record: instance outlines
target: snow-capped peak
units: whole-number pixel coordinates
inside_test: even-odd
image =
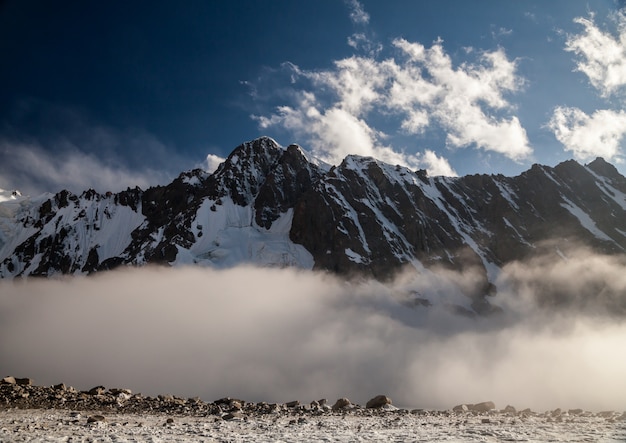
[[[16,200],[23,197],[20,191],[16,190],[9,191],[1,189],[0,190],[0,202],[10,201],[12,200]]]

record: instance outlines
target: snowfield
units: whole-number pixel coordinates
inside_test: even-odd
[[[619,415],[586,413],[558,415],[554,412],[519,414],[496,412],[477,414],[467,412],[406,410],[401,409],[378,412],[366,410],[344,413],[326,413],[318,416],[294,413],[269,414],[228,420],[214,415],[204,417],[157,414],[124,414],[61,410],[31,410],[9,409],[0,411],[0,442],[7,442],[258,442],[300,442],[305,441],[328,442],[388,441],[403,442],[499,442],[503,441],[522,442],[622,442],[626,440],[626,421],[616,419]]]

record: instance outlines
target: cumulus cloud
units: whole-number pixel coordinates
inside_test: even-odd
[[[225,159],[221,157],[214,154],[208,154],[206,158],[206,162],[205,169],[206,171],[211,173],[215,171],[218,167],[219,165],[225,161]]]
[[[0,282],[0,359],[4,373],[32,377],[42,384],[65,382],[84,390],[100,384],[110,387],[127,387],[148,395],[166,393],[214,400],[229,395],[253,401],[283,402],[298,399],[305,402],[324,397],[332,401],[342,395],[362,404],[380,392],[391,396],[395,404],[418,407],[449,408],[458,403],[493,400],[500,408],[507,404],[539,410],[560,407],[580,407],[597,410],[622,408],[626,360],[619,352],[626,338],[624,323],[586,314],[587,304],[559,316],[538,306],[535,292],[551,282],[562,284],[566,294],[575,293],[581,300],[587,291],[596,289],[586,283],[619,280],[612,288],[624,288],[624,264],[608,258],[591,256],[592,260],[556,263],[545,273],[546,262],[519,263],[505,270],[499,293],[492,301],[506,308],[502,315],[477,319],[455,316],[443,308],[449,303],[463,303],[454,286],[471,280],[473,276],[429,273],[407,274],[390,286],[374,282],[347,283],[325,275],[293,270],[242,268],[221,271],[195,268],[163,269],[127,269],[84,278]],[[435,306],[411,308],[406,305],[416,293],[433,301]],[[604,273],[585,272],[584,262]],[[545,284],[539,288],[531,286],[538,275]]]
[[[567,107],[556,107],[548,127],[553,130],[556,137],[564,146],[565,150],[571,151],[576,159],[583,161],[591,160],[599,156],[609,161],[615,161],[620,163],[624,160],[621,146],[621,142],[626,134],[626,115],[625,111],[599,110],[590,115],[577,108]]]
[[[453,177],[458,176],[457,172],[452,168],[447,159],[439,156],[433,151],[426,149],[420,160],[420,162],[428,172],[431,176],[440,176]]]
[[[499,118],[488,110],[503,110],[511,107],[504,94],[519,91],[524,82],[516,73],[516,62],[509,60],[502,49],[482,53],[476,64],[465,63],[455,69],[450,58],[446,53],[440,40],[429,49],[418,43],[412,43],[402,39],[396,39],[393,44],[408,57],[408,62],[403,66],[398,66],[401,80],[392,84],[393,96],[388,106],[402,111],[407,117],[406,122],[426,122],[425,115],[430,112],[448,132],[448,140],[455,148],[474,145],[483,149],[500,153],[514,160],[520,160],[528,157],[532,152],[526,134],[517,117]],[[423,128],[419,125],[409,124],[416,132]],[[422,75],[423,70],[429,75]]]
[[[619,11],[611,17],[614,27],[614,33],[604,29],[595,23],[595,17],[592,13],[589,18],[578,17],[573,21],[583,27],[581,33],[567,35],[565,50],[576,54],[576,70],[586,75],[590,83],[604,100],[617,96],[622,98],[626,81],[626,18],[624,11]],[[626,115],[623,110],[601,109],[589,114],[580,109],[573,107],[560,106],[555,108],[548,126],[563,145],[565,150],[573,152],[575,158],[584,161],[600,156],[610,161],[623,162],[623,153],[621,147],[621,142],[626,134]]]
[[[616,31],[612,33],[602,29],[596,24],[594,14],[587,18],[579,17],[574,20],[575,23],[582,25],[584,29],[581,33],[568,35],[565,50],[577,54],[576,69],[586,75],[593,86],[599,91],[601,96],[606,98],[621,90],[626,83],[626,16],[624,11],[619,11],[612,16]]]
[[[468,62],[455,66],[439,40],[429,48],[403,39],[395,39],[392,44],[397,52],[396,57],[381,60],[373,55],[349,57],[335,62],[333,69],[308,71],[291,64],[284,65],[290,71],[293,90],[290,103],[279,106],[271,114],[253,116],[262,128],[279,127],[295,134],[309,143],[315,155],[330,163],[338,163],[348,154],[370,155],[386,161],[419,168],[422,157],[433,158],[430,154],[409,154],[393,147],[389,142],[389,134],[381,129],[380,121],[393,122],[390,130],[418,137],[430,129],[444,130],[447,134],[447,143],[450,148],[475,148],[496,152],[516,161],[528,158],[532,153],[525,131],[517,117],[508,115],[513,108],[507,96],[521,90],[525,81],[516,74],[516,62],[509,60],[503,50],[479,52],[474,63]],[[351,45],[358,47],[356,39]]]
[[[93,188],[100,192],[110,191],[115,192],[131,187],[137,186],[144,188],[161,183],[172,178],[167,172],[153,169],[149,167],[138,169],[130,169],[122,165],[121,160],[112,155],[105,158],[101,158],[92,153],[83,152],[68,142],[62,146],[58,146],[54,153],[45,149],[38,143],[23,143],[4,140],[0,142],[0,188],[9,189],[18,189],[24,194],[35,195],[45,192],[55,192],[64,189],[79,193],[86,189]]]

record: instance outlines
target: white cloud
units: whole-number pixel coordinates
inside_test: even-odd
[[[429,175],[434,176],[442,176],[453,177],[458,175],[456,171],[452,168],[447,159],[440,157],[434,152],[430,150],[426,150],[421,157],[421,163],[426,170],[427,170]]]
[[[350,13],[349,15],[351,20],[354,24],[361,25],[365,25],[369,23],[370,17],[368,13],[364,9],[360,2],[357,0],[346,0],[346,3],[350,9]]]
[[[356,116],[361,116],[370,111],[372,107],[382,102],[385,84],[388,78],[384,65],[371,58],[353,57],[355,56],[334,62],[337,69],[333,71],[311,72],[303,74],[313,80],[315,85],[320,88],[331,88],[338,98],[335,105]]]
[[[597,110],[590,116],[578,108],[566,107],[557,107],[554,111],[552,118],[548,124],[549,128],[553,130],[557,139],[564,145],[565,150],[571,151],[576,159],[586,161],[599,156],[609,161],[621,162],[622,157],[621,142],[626,134],[626,111]]]
[[[576,54],[576,70],[585,74],[592,85],[605,100],[617,95],[623,98],[624,86],[626,86],[626,16],[624,10],[609,16],[614,26],[612,32],[597,25],[593,13],[588,18],[578,17],[573,21],[583,27],[581,33],[567,35],[565,50]],[[621,143],[626,133],[626,113],[622,110],[608,109],[601,109],[588,113],[576,107],[560,106],[555,108],[548,126],[554,133],[557,140],[563,144],[566,151],[571,151],[576,159],[584,161],[600,156],[610,161],[623,162],[623,154]]]
[[[390,131],[419,136],[432,126],[447,132],[447,142],[452,148],[472,147],[499,153],[516,161],[528,158],[532,152],[524,129],[516,116],[506,117],[513,108],[505,97],[522,89],[523,81],[516,73],[516,62],[509,60],[502,49],[480,53],[475,63],[464,63],[455,67],[439,40],[429,48],[399,38],[392,43],[400,52],[400,57],[381,60],[371,56],[361,57],[354,56],[336,61],[333,69],[308,71],[292,65],[290,71],[294,89],[291,104],[280,106],[270,116],[254,116],[262,128],[278,126],[304,138],[318,157],[335,164],[348,154],[370,155],[380,159],[412,167],[420,163],[418,156],[397,152],[388,143],[386,133],[378,128],[381,120],[398,125]]]
[[[626,84],[626,17],[622,10],[612,17],[617,31],[612,34],[596,25],[593,14],[588,18],[577,17],[574,21],[583,26],[584,30],[579,34],[568,35],[565,50],[575,53],[578,57],[576,68],[587,76],[590,82],[600,93],[602,97],[607,97],[616,93]]]
[[[218,167],[219,165],[225,161],[225,159],[221,157],[214,154],[208,154],[206,158],[206,164],[205,169],[206,171],[211,173],[215,171]]]
[[[302,92],[296,107],[282,106],[270,117],[256,117],[262,129],[278,124],[300,137],[307,137],[314,155],[327,162],[337,165],[346,155],[353,154],[368,156],[373,156],[382,159],[389,156],[384,148],[376,147],[376,139],[380,136],[361,119],[339,106],[323,109],[312,93]],[[359,106],[355,102],[353,106]]]
[[[508,60],[502,49],[482,54],[477,64],[465,63],[455,69],[450,58],[443,49],[442,42],[438,41],[429,49],[418,43],[411,43],[403,39],[398,39],[393,42],[409,59],[405,65],[397,66],[388,106],[400,110],[406,115],[401,127],[417,133],[430,123],[428,116],[432,115],[448,131],[447,140],[454,147],[476,146],[486,150],[500,153],[516,161],[529,157],[532,152],[525,131],[517,117],[499,118],[489,111],[505,110],[511,107],[503,94],[519,91],[524,81],[515,74],[517,63]]]

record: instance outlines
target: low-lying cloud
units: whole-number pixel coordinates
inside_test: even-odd
[[[445,306],[456,301],[453,284],[428,272],[417,278],[406,275],[390,286],[374,282],[348,283],[327,275],[297,270],[244,268],[219,271],[202,268],[144,268],[107,272],[93,277],[0,282],[0,371],[7,375],[33,377],[39,384],[67,383],[84,390],[100,384],[110,387],[127,387],[147,395],[166,393],[182,396],[200,396],[208,402],[227,395],[253,401],[285,402],[296,399],[306,402],[325,397],[331,401],[343,395],[361,404],[380,392],[391,396],[395,404],[415,407],[448,408],[458,403],[492,400],[501,408],[509,404],[541,410],[559,407],[581,407],[595,410],[624,408],[626,357],[621,356],[626,330],[622,317],[599,314],[587,315],[584,305],[563,315],[542,307],[529,294],[534,287],[522,283],[539,275],[535,262],[504,268],[499,294],[490,301],[503,307],[503,314],[482,318],[470,318],[450,313]],[[566,261],[545,274],[545,280],[557,280],[571,270]],[[431,307],[408,305],[416,294],[434,301]],[[611,270],[624,273],[623,265],[615,261]],[[576,272],[570,272],[571,288],[575,288]],[[599,257],[592,266],[607,264]]]

